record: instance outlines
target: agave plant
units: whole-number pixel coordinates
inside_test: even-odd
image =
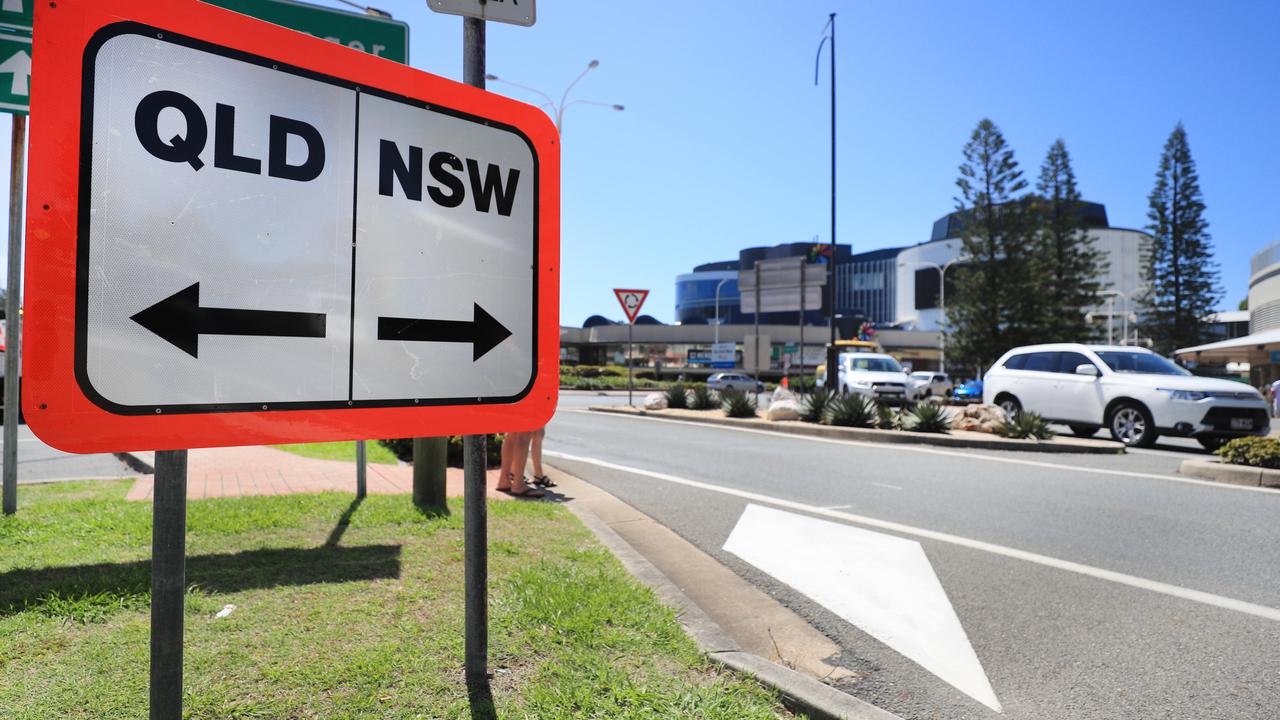
[[[915,432],[930,433],[947,433],[951,426],[951,420],[950,413],[942,406],[932,403],[919,403],[907,414],[902,423],[904,429]]]
[[[834,396],[832,392],[825,388],[818,388],[805,396],[800,405],[801,420],[812,423],[822,423],[830,403]]]
[[[715,408],[718,404],[710,389],[704,384],[697,384],[692,387],[691,396],[689,400],[688,407],[695,410],[707,410]]]
[[[875,425],[878,420],[878,412],[874,401],[857,394],[849,394],[832,397],[828,404],[825,420],[827,424],[835,426],[868,428]]]
[[[996,433],[1004,437],[1018,439],[1029,439],[1046,440],[1051,438],[1053,434],[1044,418],[1034,412],[1018,411],[1010,418],[1006,420],[997,427]]]
[[[732,418],[744,418],[755,417],[757,408],[755,398],[747,393],[735,390],[731,391],[727,390],[721,393],[721,403],[726,416]]]
[[[901,427],[902,419],[901,415],[888,406],[880,403],[876,403],[877,416],[876,427],[880,429],[889,430],[899,429]]]
[[[688,407],[688,397],[686,389],[683,384],[677,383],[666,390],[665,395],[667,402],[667,407],[673,409],[682,409]]]

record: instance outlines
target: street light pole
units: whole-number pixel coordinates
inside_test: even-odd
[[[587,66],[566,88],[559,103],[555,102],[550,96],[535,88],[524,85],[500,78],[492,74],[485,74],[485,80],[494,82],[498,82],[536,94],[545,100],[544,105],[550,109],[558,132],[563,131],[563,119],[566,108],[575,104],[586,104],[612,108],[616,111],[624,111],[625,107],[619,104],[577,99],[571,101],[567,99],[571,91],[589,72],[599,66],[599,61],[594,59],[589,62]]]
[[[721,287],[732,278],[724,278],[717,283],[715,294],[715,321],[714,342],[719,344],[719,327],[721,323],[719,310],[720,308],[720,295]]]
[[[835,315],[836,311],[835,265],[836,259],[836,191],[837,187],[836,172],[836,58],[835,23],[836,13],[830,13],[828,25],[830,32],[821,40],[815,59],[815,86],[818,82],[818,63],[823,45],[830,39],[830,79],[831,189],[830,212],[831,216],[830,251],[828,266],[829,340],[827,355],[827,376],[831,377],[837,359]]]
[[[945,372],[945,340],[947,320],[945,305],[945,276],[947,271],[954,264],[967,261],[969,257],[957,257],[940,266],[935,263],[927,261],[916,261],[917,266],[931,267],[939,272],[940,287],[939,292],[939,305],[940,319],[939,326],[941,334],[939,372]],[[899,263],[899,267],[907,267],[906,263]]]

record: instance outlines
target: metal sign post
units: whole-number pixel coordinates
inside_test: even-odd
[[[356,498],[365,498],[367,494],[367,449],[365,440],[357,440],[356,445],[357,489],[356,494]]]
[[[5,308],[6,326],[5,378],[3,401],[3,514],[14,514],[17,509],[17,457],[20,391],[20,364],[22,335],[21,320],[21,261],[26,120],[26,115],[14,114],[13,119],[10,177],[7,289]]]
[[[187,450],[156,451],[153,497],[151,632],[150,675],[150,720],[179,720],[182,716],[183,680],[183,622],[185,587],[185,534],[187,479]]]
[[[466,681],[469,687],[483,687],[488,681],[487,659],[488,639],[487,614],[487,560],[486,435],[467,435],[463,437],[464,447],[464,565],[465,605],[464,656]],[[463,71],[465,84],[482,89],[485,85],[486,27],[484,19],[465,17],[463,21]]]

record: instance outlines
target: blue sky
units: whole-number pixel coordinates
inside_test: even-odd
[[[825,52],[818,87],[813,84],[814,56],[828,12],[838,12],[838,240],[860,251],[925,241],[933,221],[953,209],[962,146],[981,117],[998,123],[1031,180],[1053,139],[1065,139],[1085,198],[1106,204],[1112,226],[1142,227],[1160,151],[1175,122],[1183,121],[1200,174],[1217,259],[1221,265],[1225,308],[1233,309],[1247,291],[1249,255],[1280,237],[1280,48],[1273,35],[1280,22],[1280,3],[1261,0],[1217,3],[1154,1],[1100,2],[787,2],[744,0],[736,3],[543,0],[534,28],[489,24],[488,70],[557,98],[592,58],[601,62],[575,89],[572,98],[624,104],[624,113],[580,103],[565,112],[562,200],[562,325],[578,325],[591,313],[621,318],[612,287],[651,288],[644,311],[666,322],[674,317],[674,277],[703,262],[735,258],[742,247],[829,238],[829,90]],[[377,0],[372,3],[411,25],[412,65],[456,80],[461,78],[461,18],[429,12],[424,0]],[[537,104],[536,96],[497,82],[489,89]],[[2,117],[0,131],[7,139],[9,120]],[[7,141],[0,159],[7,166]]]

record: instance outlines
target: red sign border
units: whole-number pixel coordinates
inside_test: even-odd
[[[195,0],[138,3],[125,0],[61,0],[36,6],[36,73],[44,79],[33,93],[27,233],[23,409],[32,429],[45,442],[69,452],[93,452],[517,431],[542,427],[553,413],[558,393],[559,299],[559,139],[553,124],[540,109]],[[321,75],[462,115],[476,116],[512,127],[527,138],[533,148],[540,178],[536,212],[536,297],[534,378],[526,394],[512,403],[327,409],[231,410],[177,414],[129,415],[110,412],[89,399],[75,377],[76,283],[80,217],[81,140],[89,125],[82,117],[85,54],[100,31],[122,23],[135,23],[238,53],[268,58],[312,75]]]
[[[621,305],[630,324],[634,324],[645,301],[651,290],[644,289],[624,289],[614,288],[615,296]],[[623,293],[641,293],[641,299],[634,312],[629,311],[622,299]]]

